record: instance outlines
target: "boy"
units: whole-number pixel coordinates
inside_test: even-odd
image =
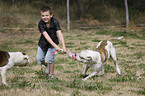
[[[42,64],[46,66],[45,73],[49,75],[49,77],[52,77],[53,79],[54,71],[54,60],[55,54],[54,56],[53,51],[61,51],[60,47],[58,46],[59,42],[58,41],[58,37],[59,37],[60,40],[63,46],[63,52],[65,52],[66,51],[63,35],[62,35],[60,26],[58,21],[54,18],[53,19],[53,15],[50,7],[46,6],[42,7],[40,11],[41,15],[41,19],[38,24],[38,27],[41,34],[41,36],[39,40],[38,45],[36,60],[38,64]],[[57,38],[57,34],[58,36]]]

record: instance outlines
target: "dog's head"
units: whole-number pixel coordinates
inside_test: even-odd
[[[90,63],[88,62],[92,62],[92,58],[90,54],[90,51],[89,50],[86,50],[82,51],[80,53],[76,53],[75,56],[76,60],[83,62]]]
[[[88,62],[84,59],[86,58],[83,58],[83,55],[82,57],[80,53],[76,53],[75,56],[76,60],[84,62]]]
[[[76,60],[80,61],[81,59],[79,53],[76,53],[75,56]]]
[[[27,65],[29,62],[29,58],[27,54],[22,52],[17,52],[15,56],[16,56],[15,59],[16,63],[15,61],[15,66],[19,66],[22,67],[27,66]]]

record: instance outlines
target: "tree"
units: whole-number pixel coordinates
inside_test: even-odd
[[[126,27],[130,26],[129,25],[129,16],[128,7],[127,0],[124,0],[125,4],[126,14]]]
[[[77,0],[78,2],[81,14],[79,15],[82,17],[84,17],[85,13],[85,9],[83,4],[81,0]]]
[[[69,8],[69,0],[67,0],[67,28],[69,31],[70,27],[70,21]]]

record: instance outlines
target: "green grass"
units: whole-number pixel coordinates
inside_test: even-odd
[[[20,93],[25,94],[28,96],[46,96],[49,94],[53,96],[67,96],[65,95],[72,96],[94,96],[94,94],[104,96],[102,95],[113,96],[109,94],[117,95],[131,95],[133,96],[144,95],[144,88],[145,70],[144,66],[145,64],[144,57],[145,59],[144,50],[145,46],[144,45],[145,41],[137,36],[138,35],[133,36],[133,32],[132,34],[131,31],[110,31],[104,29],[103,31],[97,30],[98,34],[95,30],[82,31],[84,30],[74,30],[67,32],[68,31],[63,32],[64,37],[66,42],[67,51],[74,53],[80,52],[82,50],[90,49],[94,49],[99,41],[107,39],[114,36],[116,37],[122,35],[126,37],[121,40],[112,40],[114,46],[116,50],[118,60],[118,64],[121,70],[122,74],[121,76],[117,75],[116,69],[111,58],[106,65],[105,63],[105,74],[102,76],[100,76],[100,73],[86,81],[82,81],[83,77],[82,74],[84,66],[83,63],[76,61],[72,60],[68,55],[60,53],[60,52],[56,55],[55,60],[55,78],[51,79],[44,73],[45,67],[37,64],[35,59],[36,57],[37,46],[37,42],[39,38],[39,33],[35,30],[28,30],[22,29],[16,30],[12,30],[7,29],[0,33],[0,50],[11,51],[25,51],[29,56],[30,62],[26,68],[16,67],[13,68],[7,72],[7,83],[12,87],[7,87],[2,84],[0,87],[0,95],[5,96],[11,95],[12,96],[20,96]],[[141,31],[136,31],[136,33],[140,35],[144,34],[144,29]],[[87,74],[91,74],[92,70],[93,69],[89,69]],[[11,30],[13,35],[14,36],[9,36]],[[90,37],[87,40],[86,37]],[[88,33],[91,34],[93,35],[88,35]]]
[[[102,35],[106,34],[104,35],[109,35],[109,34],[113,36],[113,37],[124,36],[125,38],[129,37],[132,38],[136,38],[144,40],[145,30],[143,29],[140,31],[125,31],[127,30],[123,31],[119,31],[109,30],[100,30],[95,33],[101,35]],[[139,34],[140,34],[140,35],[139,36]]]

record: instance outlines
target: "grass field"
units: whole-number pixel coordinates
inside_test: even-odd
[[[105,66],[105,75],[103,76],[98,75],[86,81],[80,80],[84,77],[81,76],[84,66],[84,64],[80,62],[72,60],[68,55],[60,53],[56,55],[55,60],[55,78],[48,80],[48,77],[44,73],[45,67],[37,64],[35,59],[36,55],[37,47],[37,43],[40,35],[37,29],[0,29],[0,50],[11,51],[20,51],[25,52],[29,55],[30,61],[29,65],[25,68],[17,67],[13,67],[11,70],[7,71],[7,83],[12,87],[8,88],[2,84],[0,86],[0,96],[89,96],[144,96],[145,94],[145,35],[145,28],[136,28],[135,30],[131,30],[116,28],[108,28],[104,29],[82,30],[77,29],[69,31],[63,30],[62,29],[65,40],[67,51],[74,53],[79,52],[83,50],[89,49],[94,50],[99,41],[112,37],[124,36],[125,38],[121,40],[112,40],[113,43],[116,50],[117,57],[119,66],[123,75],[118,76],[113,63],[111,59]],[[88,70],[88,74],[92,73],[92,69]],[[1,84],[1,77],[0,82]]]

